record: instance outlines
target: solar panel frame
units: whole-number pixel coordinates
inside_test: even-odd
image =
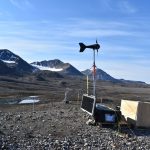
[[[92,95],[90,96],[86,94],[83,94],[82,98],[81,109],[82,110],[92,116],[94,116],[94,113],[96,100],[95,96]]]

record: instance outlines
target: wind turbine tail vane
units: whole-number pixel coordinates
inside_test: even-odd
[[[97,37],[96,39],[96,44],[98,44]],[[98,54],[98,48],[97,50],[97,56]]]
[[[85,44],[81,43],[79,43],[80,47],[80,52],[83,52],[86,48]]]

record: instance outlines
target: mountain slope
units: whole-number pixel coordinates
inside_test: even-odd
[[[110,81],[115,83],[119,83],[132,84],[139,84],[144,85],[147,83],[140,81],[135,81],[120,79],[116,79],[111,76],[102,70],[98,68],[96,70],[96,79],[99,80],[106,81]],[[92,79],[93,74],[92,76],[92,70],[87,69],[87,70],[81,72],[85,75],[86,75],[90,76],[88,77]]]
[[[102,70],[97,68],[96,71],[96,79],[106,81],[111,81],[115,82],[118,80],[114,78]],[[92,70],[88,69],[86,70],[81,72],[85,75],[88,75],[91,79],[92,77]]]
[[[16,73],[14,74],[19,74],[19,75],[31,73],[33,72],[34,68],[33,66],[27,63],[27,62],[17,55],[13,53],[7,49],[0,49],[0,57],[1,63],[2,61],[5,65],[3,65],[3,67],[5,66],[5,70],[6,68],[11,71],[12,70],[14,70],[12,71]]]
[[[82,76],[83,74],[78,70],[70,64],[68,63],[64,63],[58,59],[56,59],[47,61],[45,60],[40,62],[36,62],[30,63],[35,67],[36,67],[41,70],[46,70],[58,72],[63,75],[68,75],[73,76],[77,75],[75,76]]]
[[[13,68],[9,68],[4,62],[0,60],[0,75],[11,75],[15,74],[15,70]]]

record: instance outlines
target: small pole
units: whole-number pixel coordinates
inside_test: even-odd
[[[88,94],[89,89],[89,85],[88,78],[88,74],[87,76],[87,96],[89,93]]]
[[[80,91],[78,89],[78,102],[80,99],[80,94],[79,96],[80,92],[79,94]]]
[[[34,112],[34,98],[33,100],[33,114]]]

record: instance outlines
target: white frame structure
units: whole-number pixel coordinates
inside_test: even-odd
[[[96,100],[95,96],[92,95],[90,96],[86,94],[83,94],[82,98],[81,109],[82,110],[92,116],[94,115],[94,112]],[[87,97],[93,99],[93,101],[92,112],[90,112],[83,107],[83,103],[84,97]]]

